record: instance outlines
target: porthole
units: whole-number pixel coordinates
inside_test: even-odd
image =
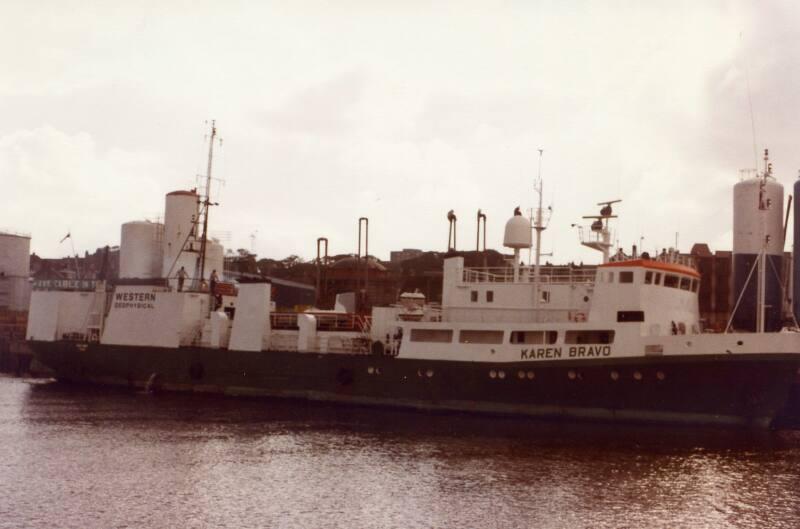
[[[529,380],[533,380],[535,377],[535,372],[533,371],[528,371],[526,375]]]
[[[497,378],[497,372],[494,370],[490,370],[489,375],[489,377],[493,379]]]
[[[418,369],[417,374],[418,377],[423,377],[423,373],[421,369]]]
[[[380,375],[381,373],[381,369],[378,367],[376,367],[374,371],[376,375]]]
[[[662,371],[657,371],[656,376],[659,381],[661,381],[665,380],[666,377],[664,372]]]
[[[639,371],[635,371],[633,375],[633,378],[638,381],[641,381],[643,377],[642,373]]]
[[[505,371],[501,370],[498,373],[498,378],[503,379],[505,379],[506,375]]]
[[[428,369],[426,372],[426,376],[429,378],[433,377],[434,373],[435,372],[431,369]]]
[[[517,374],[519,379],[524,379],[525,377],[526,376],[524,371],[520,370]]]
[[[737,341],[737,345],[740,346],[744,345],[743,344],[743,342],[744,341],[741,340]]]
[[[570,380],[574,380],[577,378],[577,374],[574,370],[570,370],[567,375]]]
[[[619,378],[619,373],[616,371],[611,371],[610,376],[610,377],[613,381],[617,381]]]
[[[370,365],[367,369],[368,374],[370,374],[370,375],[374,374],[374,368],[371,366]]]

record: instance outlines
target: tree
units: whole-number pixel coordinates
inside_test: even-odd
[[[304,262],[302,258],[293,254],[281,260],[281,263],[285,268],[290,269],[299,264]]]

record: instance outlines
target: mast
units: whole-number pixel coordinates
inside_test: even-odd
[[[538,149],[539,153],[539,163],[537,180],[534,185],[534,190],[538,195],[538,206],[533,227],[534,227],[536,235],[536,250],[535,257],[534,280],[538,283],[540,275],[541,245],[541,232],[545,229],[542,216],[543,186],[541,171],[543,153],[543,149]],[[538,303],[538,295],[537,297],[537,305]]]
[[[765,328],[766,290],[766,257],[768,246],[770,239],[766,232],[766,213],[770,206],[766,197],[766,186],[767,180],[771,175],[771,165],[768,158],[768,149],[764,150],[764,169],[761,180],[759,184],[759,215],[760,231],[762,238],[762,245],[761,250],[757,258],[758,263],[757,284],[756,327],[756,332],[763,333]]]
[[[534,289],[534,307],[537,321],[539,321],[540,289],[540,272],[541,248],[541,238],[542,232],[545,228],[543,222],[542,215],[543,185],[541,171],[543,153],[543,149],[538,149],[539,154],[538,173],[537,178],[534,184],[534,192],[538,194],[538,205],[535,215],[535,220],[531,219],[533,222],[533,228],[535,231],[535,244],[536,248],[535,252],[534,273],[533,279]],[[519,262],[518,255],[515,256],[515,262]],[[518,249],[514,252],[518,254]]]
[[[204,206],[203,211],[203,228],[201,240],[201,245],[199,258],[200,260],[200,281],[202,282],[204,277],[207,242],[207,235],[209,214],[209,210],[211,205],[210,196],[210,191],[214,142],[216,135],[215,119],[211,121],[211,134],[210,138],[207,168],[205,196],[201,204]]]

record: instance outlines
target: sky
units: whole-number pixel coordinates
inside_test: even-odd
[[[296,2],[28,2],[5,0],[0,27],[0,180],[4,196],[0,228],[32,234],[31,250],[47,258],[118,244],[122,222],[162,216],[166,192],[194,187],[205,172],[209,120],[215,119],[223,145],[215,151],[211,230],[227,247],[251,249],[262,257],[315,256],[317,236],[329,238],[331,254],[356,253],[358,217],[369,217],[369,252],[386,260],[395,249],[446,250],[449,209],[458,215],[458,249],[475,249],[477,209],[487,213],[488,247],[502,249],[503,227],[516,206],[532,208],[540,148],[545,207],[552,207],[542,245],[548,261],[598,262],[600,255],[579,245],[576,223],[598,211],[597,202],[620,198],[614,236],[624,248],[642,242],[646,251],[674,245],[687,252],[694,242],[707,242],[714,251],[732,248],[732,187],[769,147],[775,175],[789,193],[800,168],[800,149],[796,148],[800,103],[800,7],[791,2],[581,2],[577,1],[461,2],[384,1]],[[73,240],[59,243],[68,231]]]

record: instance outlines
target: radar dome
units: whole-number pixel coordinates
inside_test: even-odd
[[[532,248],[532,237],[530,220],[519,213],[518,207],[513,217],[506,222],[504,240],[504,246],[515,249]]]

